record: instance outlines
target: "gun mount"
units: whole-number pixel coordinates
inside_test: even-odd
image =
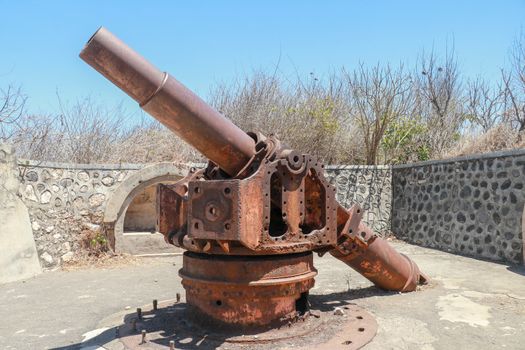
[[[168,74],[159,70],[105,29],[101,28],[90,39],[81,53],[80,57],[134,99],[147,112],[202,153],[210,161],[205,169],[190,171],[186,177],[174,185],[159,185],[157,191],[157,230],[165,235],[166,242],[185,249],[182,268],[179,272],[186,292],[186,300],[195,313],[223,324],[246,327],[272,325],[286,322],[297,313],[307,310],[307,296],[317,272],[313,265],[313,252],[323,255],[328,252],[383,289],[406,292],[415,290],[417,285],[425,282],[426,278],[411,259],[399,253],[362,222],[363,211],[357,204],[348,210],[336,202],[336,189],[324,177],[324,165],[316,157],[293,150],[272,135],[266,136],[256,132],[244,132]]]

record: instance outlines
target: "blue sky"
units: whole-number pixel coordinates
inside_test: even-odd
[[[105,26],[163,70],[168,71],[179,80],[205,98],[210,88],[216,82],[228,82],[255,69],[273,70],[280,56],[280,70],[285,75],[307,75],[310,71],[322,76],[343,66],[350,70],[361,61],[367,63],[388,62],[396,64],[401,61],[412,64],[423,49],[444,52],[447,43],[453,42],[462,72],[469,76],[481,75],[493,80],[497,79],[500,67],[505,66],[512,41],[525,29],[525,0],[487,1],[273,1],[78,1],[0,1],[0,88],[10,83],[20,84],[29,98],[29,110],[34,113],[52,113],[58,110],[57,89],[64,100],[71,102],[89,95],[100,102],[112,105],[123,101],[129,112],[137,114],[138,108],[127,97],[79,59],[78,54],[86,41],[99,26]]]

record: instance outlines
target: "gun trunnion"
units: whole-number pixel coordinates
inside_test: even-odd
[[[186,249],[180,274],[189,306],[198,314],[208,316],[220,323],[243,326],[261,326],[285,322],[297,312],[304,311],[308,291],[313,287],[316,270],[313,265],[313,252],[323,255],[328,252],[383,289],[406,292],[415,290],[418,284],[425,283],[427,279],[411,259],[399,253],[362,222],[363,211],[357,204],[347,210],[336,201],[336,189],[324,178],[324,165],[315,157],[291,149],[272,135],[265,136],[257,132],[244,132],[167,73],[162,72],[104,28],[100,28],[90,39],[80,54],[81,58],[134,99],[147,112],[209,159],[207,167],[201,170],[192,169],[186,177],[174,185],[158,185],[157,190],[157,228],[169,243]]]

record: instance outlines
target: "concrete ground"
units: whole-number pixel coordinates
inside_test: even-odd
[[[387,349],[525,349],[525,270],[521,267],[513,267],[454,255],[401,243],[393,243],[397,249],[413,258],[433,282],[418,292],[403,294],[384,292],[373,287],[369,282],[342,263],[328,256],[315,260],[319,273],[312,294],[331,294],[334,299],[350,299],[376,316],[379,326],[378,335],[364,348],[368,350]],[[150,303],[152,299],[172,299],[177,292],[183,292],[177,272],[181,265],[181,256],[165,258],[144,258],[139,263],[107,269],[89,269],[49,272],[26,281],[0,285],[0,349],[94,349],[81,344],[84,337],[94,334],[100,321],[110,314]]]

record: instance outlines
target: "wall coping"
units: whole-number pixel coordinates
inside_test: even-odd
[[[482,153],[445,159],[424,161],[406,164],[394,165],[344,165],[338,164],[325,166],[325,170],[355,170],[364,169],[393,170],[427,166],[430,165],[445,164],[475,160],[499,158],[513,156],[525,155],[525,149],[514,149],[487,153]],[[22,159],[17,159],[18,166],[45,168],[75,169],[92,170],[139,170],[154,163],[135,164],[133,163],[107,164],[83,164],[41,161]],[[205,167],[206,163],[189,163],[186,165],[200,168]]]
[[[500,158],[504,157],[525,155],[525,149],[515,149],[511,150],[507,150],[487,153],[481,153],[451,158],[439,160],[433,160],[411,163],[407,164],[393,165],[392,170],[411,168],[427,166],[432,165],[445,164],[468,161],[487,159]]]
[[[42,161],[23,159],[17,159],[18,166],[28,167],[45,168],[70,169],[95,170],[140,170],[147,166],[153,165],[158,163],[119,163],[115,164],[107,163],[80,164],[74,163],[66,163],[60,162]],[[346,165],[337,164],[333,165],[326,165],[325,170],[350,170],[369,169],[369,168],[381,170],[388,170],[393,167],[390,165]],[[202,168],[206,167],[206,163],[195,163],[186,163],[183,165],[192,166],[198,168]]]
[[[469,155],[445,159],[424,161],[405,164],[391,165],[343,165],[339,164],[331,165],[327,165],[324,169],[331,170],[345,170],[343,169],[356,170],[370,168],[378,169],[379,170],[398,169],[427,166],[427,165],[442,164],[484,159],[489,159],[513,156],[525,155],[525,149],[510,149],[512,150],[507,150],[485,153],[480,153]]]
[[[130,164],[126,163],[116,164],[95,164],[97,163],[89,164],[65,163],[59,162],[41,161],[22,159],[17,159],[18,166],[28,167],[45,168],[70,169],[97,170],[139,170],[143,168],[149,164]]]
[[[339,165],[335,164],[337,165],[326,165],[325,168],[327,170],[352,170],[369,169],[388,170],[392,169],[392,165]]]
[[[140,170],[144,168],[159,163],[117,163],[113,164],[109,163],[101,163],[85,164],[69,163],[45,161],[41,161],[24,159],[18,159],[17,162],[18,166],[28,167],[43,168],[68,169],[95,170]],[[185,164],[181,163],[172,163],[178,165],[182,165],[193,166],[199,168],[205,167],[206,163],[189,163]]]

